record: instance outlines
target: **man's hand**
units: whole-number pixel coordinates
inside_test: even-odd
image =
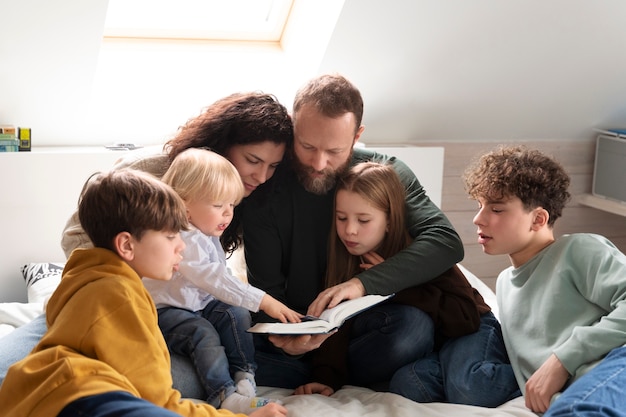
[[[556,355],[552,354],[527,381],[525,387],[525,405],[534,412],[539,413],[545,412],[548,408],[553,395],[563,388],[570,375],[559,360]]]
[[[303,385],[299,387],[294,391],[294,395],[316,394],[320,394],[324,396],[331,396],[334,392],[333,388],[324,384],[313,382],[315,383],[310,383]]]
[[[332,332],[327,334],[305,335],[292,336],[276,335],[269,335],[269,341],[289,355],[301,355],[307,353],[320,347],[323,342],[335,332]]]
[[[325,309],[334,307],[344,300],[357,298],[365,295],[365,288],[359,279],[355,277],[343,283],[334,286],[322,291],[310,305],[307,312],[308,315],[319,316]]]

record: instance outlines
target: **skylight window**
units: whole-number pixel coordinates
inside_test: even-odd
[[[280,42],[293,4],[293,0],[109,0],[104,32],[105,39],[117,38],[138,39],[200,40],[225,41],[249,41]]]

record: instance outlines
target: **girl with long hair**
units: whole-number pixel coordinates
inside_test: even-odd
[[[482,297],[469,283],[459,268],[454,266],[429,282],[400,291],[387,302],[413,306],[426,313],[422,334],[416,334],[416,343],[420,343],[422,355],[399,369],[390,377],[389,390],[418,402],[445,402],[494,407],[520,395],[505,349],[499,323]],[[351,279],[363,269],[368,269],[383,262],[405,248],[412,240],[406,224],[405,190],[392,166],[365,161],[349,169],[338,181],[335,196],[335,218],[330,235],[326,287],[331,287]],[[329,395],[344,384],[351,383],[352,376],[363,371],[350,366],[351,330],[350,321],[317,350],[313,359],[313,382],[296,389],[296,394],[315,393]],[[393,355],[393,352],[372,352],[372,360],[383,355]],[[335,354],[343,347],[344,356]]]

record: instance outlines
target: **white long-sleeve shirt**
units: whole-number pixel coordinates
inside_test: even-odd
[[[626,344],[626,256],[604,237],[592,234],[574,234],[561,237],[518,268],[511,267],[501,272],[497,280],[496,294],[505,343],[519,386],[523,390],[528,379],[553,352],[575,379],[583,374],[613,349]]]
[[[179,268],[170,281],[155,280],[144,277],[143,281],[158,308],[169,306],[194,311],[202,310],[212,300],[217,299],[230,305],[242,307],[253,312],[257,312],[265,292],[244,282],[233,276],[227,265],[224,251],[217,237],[207,236],[197,229],[192,227],[189,231],[181,232],[181,236],[186,245]]]

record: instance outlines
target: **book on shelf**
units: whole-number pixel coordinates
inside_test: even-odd
[[[622,139],[626,139],[626,128],[612,128],[604,129],[596,128],[595,131],[601,134],[617,137]]]
[[[353,299],[343,301],[333,308],[327,309],[318,317],[312,316],[305,316],[300,323],[258,323],[251,327],[248,332],[253,333],[287,335],[326,334],[338,329],[347,320],[379,303],[385,301],[395,294],[389,295],[368,295]]]
[[[19,151],[19,140],[15,139],[5,139],[1,137],[0,138],[0,152],[15,152]]]

